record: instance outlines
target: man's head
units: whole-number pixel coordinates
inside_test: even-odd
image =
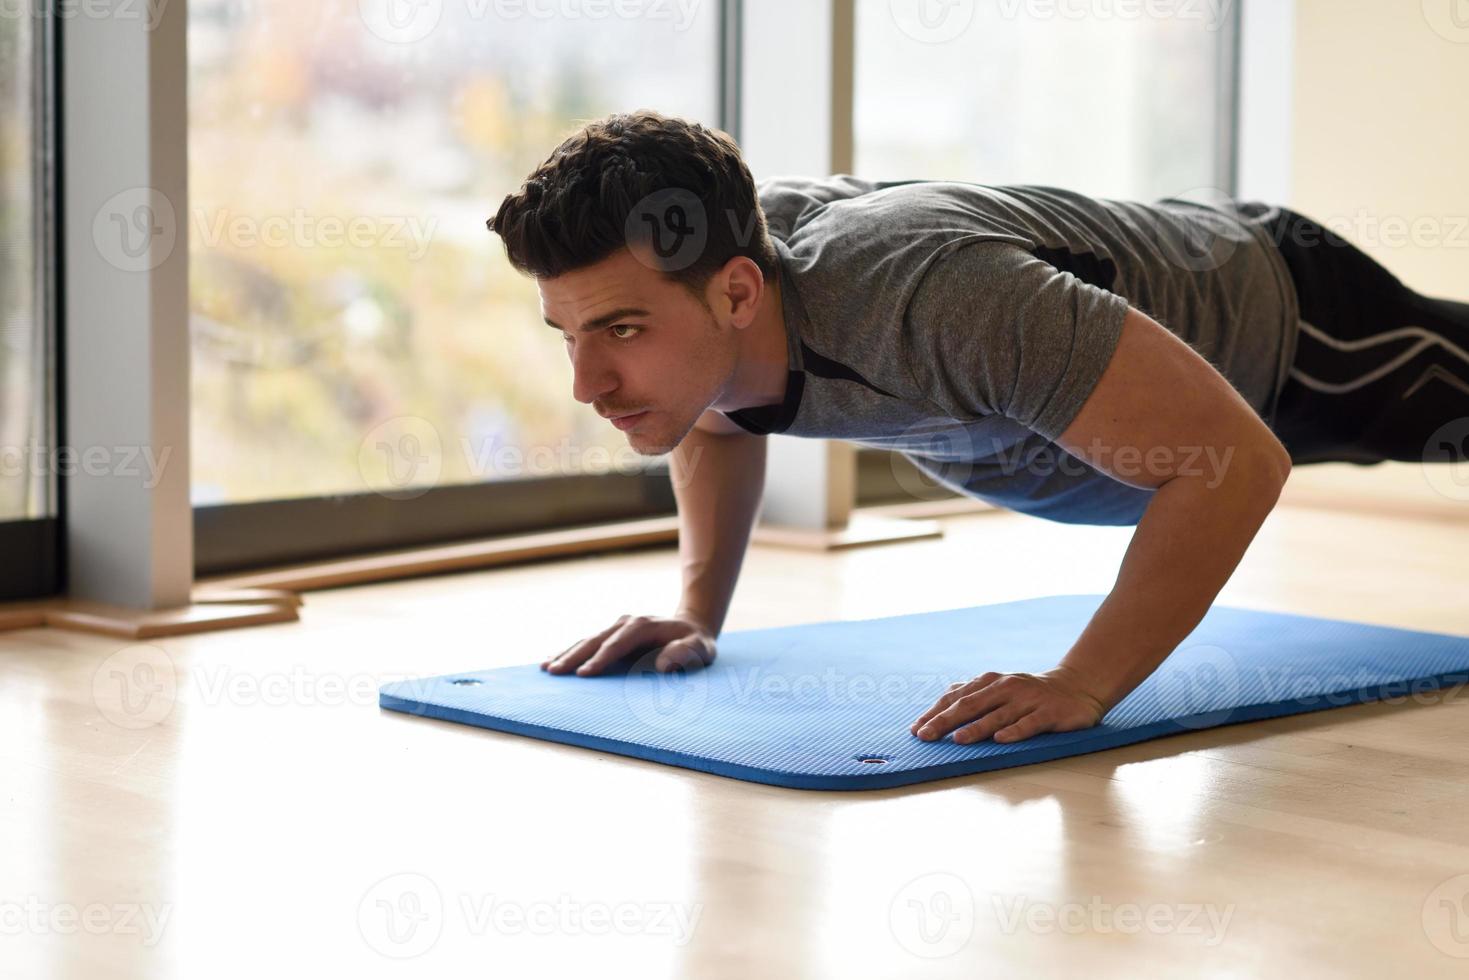
[[[544,319],[562,331],[574,374],[573,395],[607,417],[644,411],[627,431],[630,445],[641,454],[655,455],[670,451],[726,389],[738,363],[742,331],[753,322],[767,281],[778,275],[778,263],[750,173],[735,142],[722,132],[647,110],[594,121],[560,144],[486,224],[502,238],[511,266],[538,281]]]

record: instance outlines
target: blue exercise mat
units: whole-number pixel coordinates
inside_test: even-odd
[[[912,723],[953,683],[990,671],[1043,671],[1058,664],[1104,599],[1102,595],[1062,595],[926,613],[725,633],[714,665],[691,673],[653,671],[651,653],[600,676],[550,675],[534,664],[384,684],[379,703],[384,708],[575,745],[772,785],[810,789],[863,789],[895,786],[1039,762],[1204,728],[1293,714],[1364,701],[1434,697],[1431,692],[1469,680],[1469,638],[1319,618],[1215,606],[1157,670],[1092,729],[1039,735],[1016,743],[923,742],[909,732]]]

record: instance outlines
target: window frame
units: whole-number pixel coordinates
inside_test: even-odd
[[[56,17],[35,18],[32,37],[32,109],[35,133],[31,153],[33,172],[34,285],[36,310],[40,325],[40,388],[31,399],[42,407],[48,450],[55,451],[63,432],[60,333],[57,329],[60,273],[58,171],[59,161],[59,50]],[[0,521],[0,552],[13,559],[0,565],[0,600],[43,598],[64,590],[63,520],[65,487],[48,461],[43,474],[48,515]]]
[[[403,548],[676,514],[676,504],[665,462],[633,473],[577,474],[431,487],[418,496],[395,499],[373,492],[194,506],[194,575],[198,577]],[[742,0],[720,0],[716,15],[715,53],[717,125],[738,140]]]

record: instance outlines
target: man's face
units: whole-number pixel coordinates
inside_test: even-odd
[[[642,456],[668,453],[681,442],[702,413],[720,396],[733,374],[739,353],[734,329],[720,320],[688,290],[642,262],[625,247],[598,264],[539,281],[543,317],[565,334],[564,344],[574,371],[573,396],[607,418],[642,411],[624,430],[630,446]]]

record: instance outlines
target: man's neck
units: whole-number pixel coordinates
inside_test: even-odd
[[[780,275],[778,271],[771,279],[763,293],[755,319],[743,333],[744,341],[737,367],[724,395],[713,407],[724,412],[780,404],[784,400],[789,369],[789,350]]]

